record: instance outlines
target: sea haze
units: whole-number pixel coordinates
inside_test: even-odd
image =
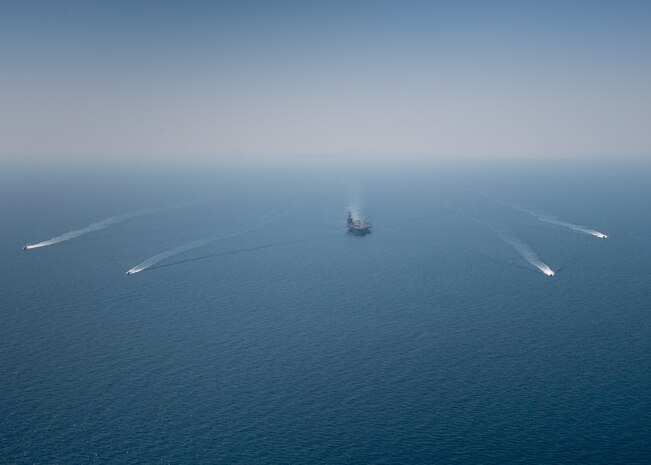
[[[273,164],[218,163],[201,169],[68,166],[43,175],[37,167],[14,166],[0,173],[0,381],[0,463],[189,463],[268,464],[567,463],[642,464],[651,456],[651,288],[649,284],[651,217],[651,168],[644,162],[618,164],[585,160],[474,162],[285,162]],[[145,209],[158,209],[47,247],[26,251],[21,248],[109,218]],[[346,212],[353,207],[375,227],[365,238],[345,234]],[[539,212],[610,235],[606,240],[540,220],[521,209]],[[207,242],[165,258],[132,276],[124,273],[154,256],[202,239]],[[524,245],[557,274],[550,278],[529,262],[513,241]],[[260,227],[245,228],[274,215]]]

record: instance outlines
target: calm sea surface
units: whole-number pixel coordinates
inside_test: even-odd
[[[651,454],[651,169],[648,164],[583,161],[474,163],[336,163],[325,160],[308,163],[220,164],[195,169],[70,165],[55,169],[30,165],[7,167],[0,176],[0,463],[448,464],[649,463]],[[28,252],[20,248],[110,217],[142,209],[173,206],[208,196],[202,202],[131,218],[71,240]],[[358,238],[345,234],[346,209],[353,207],[376,226],[372,235]],[[610,234],[606,241],[543,221],[511,204]],[[153,256],[205,238],[205,244],[168,257],[137,274],[125,277],[126,271]],[[558,274],[547,278],[513,244],[523,245]],[[267,218],[274,219],[257,228],[245,228]]]

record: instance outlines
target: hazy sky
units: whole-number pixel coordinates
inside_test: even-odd
[[[651,1],[339,1],[103,1],[0,1],[0,156],[52,155],[107,156],[307,155],[474,156],[651,155]]]

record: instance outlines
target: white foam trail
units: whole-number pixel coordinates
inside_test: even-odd
[[[540,221],[565,227],[575,231],[594,236],[601,239],[605,239],[609,237],[607,234],[591,229],[583,225],[579,225],[563,221],[556,218],[552,216],[538,213],[524,209],[520,209],[539,219]]]
[[[89,225],[83,228],[71,231],[44,241],[34,244],[29,244],[23,247],[26,250],[30,250],[45,247],[82,236],[88,233],[108,228],[110,226],[124,221],[128,219],[152,213],[159,210],[153,209],[151,210],[144,210],[125,214],[108,218],[98,222]]]
[[[508,235],[489,224],[483,221],[471,216],[460,210],[458,210],[462,215],[471,220],[485,226],[495,233],[498,237],[511,246],[529,263],[538,269],[547,276],[551,277],[555,276],[555,272],[539,258],[537,254],[526,244],[514,237]]]
[[[555,275],[555,273],[548,265],[541,261],[535,252],[526,244],[515,238],[510,238],[499,235],[503,240],[508,243],[517,250],[524,259],[532,265],[539,269],[544,274],[551,277]]]
[[[77,238],[89,233],[105,229],[115,224],[134,218],[169,210],[196,205],[204,202],[206,198],[196,200],[180,204],[176,204],[171,206],[145,209],[127,213],[120,215],[107,218],[98,222],[93,223],[83,228],[71,231],[65,233],[47,240],[34,244],[28,244],[23,247],[24,250],[30,250],[50,246],[65,241]]]
[[[606,234],[590,228],[586,226],[563,221],[553,216],[538,212],[506,202],[501,201],[490,196],[488,194],[482,193],[486,197],[500,204],[528,214],[538,219],[539,221],[564,227],[574,231],[590,235],[602,239],[606,239],[610,236]]]
[[[162,261],[168,258],[179,254],[208,244],[215,241],[236,236],[258,229],[282,215],[292,206],[286,209],[277,213],[271,214],[271,216],[257,220],[233,232],[222,235],[200,239],[170,250],[158,254],[151,257],[127,271],[125,275],[131,275],[141,272]]]

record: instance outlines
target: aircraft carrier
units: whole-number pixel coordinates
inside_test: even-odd
[[[372,225],[371,223],[366,222],[362,220],[357,220],[353,219],[352,213],[348,211],[347,225],[347,229],[350,234],[362,236],[371,233]]]

